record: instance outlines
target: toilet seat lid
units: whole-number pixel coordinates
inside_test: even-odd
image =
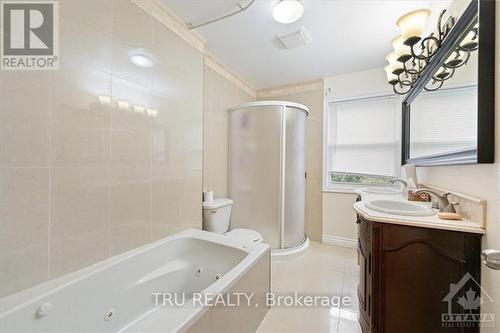
[[[246,243],[256,243],[260,242],[264,239],[263,238],[261,234],[254,230],[248,229],[234,229],[226,233],[226,235],[239,242]]]

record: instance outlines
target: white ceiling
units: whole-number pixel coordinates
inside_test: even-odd
[[[207,41],[207,48],[230,68],[238,74],[256,89],[261,89],[286,84],[381,67],[385,66],[385,56],[391,51],[390,40],[399,34],[395,23],[398,17],[411,10],[429,6],[430,0],[302,0],[305,10],[303,18],[297,22],[287,25],[275,22],[272,17],[272,9],[278,0],[257,0],[247,11],[219,22],[196,29]],[[195,23],[227,13],[235,9],[239,0],[162,0],[170,9],[185,21]],[[275,36],[300,27],[305,26],[313,39],[311,44],[290,50],[284,49]],[[247,4],[250,0],[241,0],[241,4]]]

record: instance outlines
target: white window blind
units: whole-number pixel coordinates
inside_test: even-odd
[[[384,97],[355,100],[346,102],[330,102],[327,117],[327,166],[328,172],[348,173],[385,176],[397,176],[399,161],[398,130],[399,126],[398,115],[399,103],[397,97]]]
[[[421,93],[411,105],[410,116],[410,158],[415,158],[435,154],[467,149],[472,149],[477,147],[477,86],[468,86],[470,87],[457,88],[425,93]]]

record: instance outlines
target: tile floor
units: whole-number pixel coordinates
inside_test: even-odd
[[[358,312],[356,290],[359,278],[356,250],[326,245],[312,241],[310,248],[300,257],[286,261],[272,261],[272,291],[287,293],[296,291],[300,294],[323,295],[350,295],[352,302],[350,306],[333,307],[297,308],[275,307],[271,308],[262,322],[257,332],[329,332],[362,333],[357,320]]]

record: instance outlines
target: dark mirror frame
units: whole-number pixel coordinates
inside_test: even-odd
[[[402,105],[402,164],[413,164],[418,166],[451,165],[486,163],[494,163],[495,131],[495,5],[496,1],[488,0],[473,0],[466,9],[444,41],[441,47],[436,53],[424,72],[403,100]],[[479,20],[478,75],[478,101],[477,105],[478,119],[477,129],[478,133],[477,148],[463,151],[424,156],[412,159],[410,157],[410,116],[411,104],[420,93],[447,57],[450,52],[456,48],[470,28],[475,25]]]

